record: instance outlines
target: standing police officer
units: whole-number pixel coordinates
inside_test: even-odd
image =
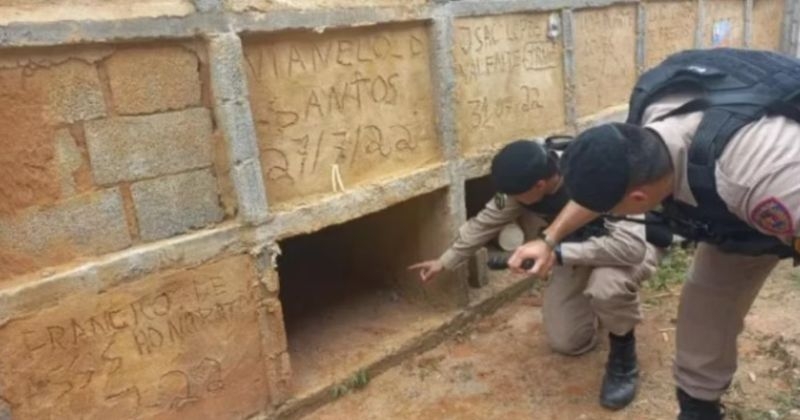
[[[569,232],[602,213],[636,214],[662,206],[664,221],[685,235],[701,241],[681,296],[677,328],[677,351],[674,369],[681,420],[723,418],[720,397],[730,384],[736,368],[738,334],[743,330],[744,318],[767,277],[781,258],[792,257],[800,261],[800,115],[797,106],[800,93],[800,62],[769,52],[722,49],[678,53],[641,77],[632,95],[627,123],[607,124],[584,131],[566,151],[562,163],[566,187],[573,200],[546,230],[543,239],[525,244],[517,250],[508,263],[518,272],[523,259],[537,259],[531,274],[546,273],[553,261],[552,251]]]
[[[545,331],[550,345],[557,352],[568,355],[579,355],[592,349],[596,344],[598,322],[609,331],[610,349],[600,396],[600,403],[607,408],[620,409],[632,401],[637,390],[638,368],[635,350],[634,328],[641,320],[638,293],[640,282],[652,274],[663,252],[645,241],[644,225],[628,222],[606,222],[597,220],[569,237],[556,249],[559,262],[544,292],[543,315]],[[501,193],[476,216],[461,227],[456,241],[439,259],[423,262],[409,268],[419,270],[423,281],[430,280],[443,270],[451,270],[462,263],[493,238],[509,223],[521,218],[522,226],[539,226],[550,221],[569,200],[558,169],[558,156],[534,141],[520,140],[506,145],[493,159],[491,173],[496,189]]]

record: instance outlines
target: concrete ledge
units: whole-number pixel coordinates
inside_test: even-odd
[[[9,47],[24,47],[61,45],[136,40],[174,38],[193,38],[203,33],[222,32],[227,29],[227,18],[223,13],[213,14],[194,14],[184,17],[137,18],[111,21],[64,21],[49,23],[28,23],[22,22],[0,27],[0,46]]]
[[[246,13],[232,13],[228,14],[233,28],[242,33],[271,32],[292,29],[311,29],[320,32],[330,28],[362,26],[393,22],[401,22],[427,20],[431,18],[432,12],[432,6],[421,6],[413,8],[401,7],[365,7],[337,9],[314,9],[282,10],[263,13],[250,12]]]
[[[69,268],[61,267],[53,267],[42,273],[28,275],[17,278],[0,289],[0,327],[16,315],[34,307],[41,309],[49,305],[57,305],[60,298],[76,290],[98,292],[164,269],[195,266],[210,260],[246,250],[245,244],[239,240],[241,228],[233,223],[216,228],[152,243],[103,256],[92,261]]]
[[[617,4],[622,4],[637,3],[637,0],[568,0],[564,1],[554,0],[468,0],[464,1],[454,1],[446,5],[455,17],[479,16],[552,10],[605,7]]]
[[[328,226],[343,223],[384,209],[395,204],[446,187],[449,181],[445,165],[440,164],[390,181],[356,188],[339,195],[324,198],[302,206],[281,212],[273,213],[271,223],[257,227],[254,233],[254,242],[259,243],[266,243],[292,236],[314,232]]]
[[[437,15],[446,15],[461,17],[610,6],[616,4],[636,3],[638,0],[538,0],[482,1],[478,0],[439,2],[417,7],[365,7],[338,9],[313,9],[283,10],[261,13],[252,12],[240,13],[222,11],[217,0],[197,0],[198,13],[180,17],[158,17],[136,18],[107,21],[18,22],[0,27],[0,47],[28,47],[160,39],[176,39],[195,38],[203,35],[230,31],[247,34],[295,29],[310,29],[321,31],[330,28],[361,26],[385,23],[430,20]]]

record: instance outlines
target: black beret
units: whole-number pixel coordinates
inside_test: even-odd
[[[574,142],[569,145],[562,157],[561,168],[568,194],[577,203],[593,211],[600,213],[608,212],[622,200],[629,185],[630,169],[628,162],[628,142],[624,136],[615,124],[604,124],[587,130],[577,136]]]
[[[528,140],[516,140],[504,146],[494,157],[491,166],[491,176],[495,187],[499,192],[511,195],[524,193],[540,180],[545,179],[552,174],[548,173],[548,155],[544,147],[534,141]]]

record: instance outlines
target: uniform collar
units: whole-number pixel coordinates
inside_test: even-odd
[[[647,125],[646,128],[650,129],[656,133],[663,141],[670,154],[674,171],[673,172],[673,186],[672,197],[677,200],[693,206],[697,206],[697,202],[691,190],[687,172],[689,143],[685,142],[685,136],[689,134],[682,132],[680,124],[671,123],[668,119],[661,121],[652,123]]]

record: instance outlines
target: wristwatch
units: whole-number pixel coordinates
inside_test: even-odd
[[[551,251],[555,251],[558,245],[558,243],[547,237],[546,233],[544,231],[540,231],[538,235],[538,239],[542,240],[550,249]]]

